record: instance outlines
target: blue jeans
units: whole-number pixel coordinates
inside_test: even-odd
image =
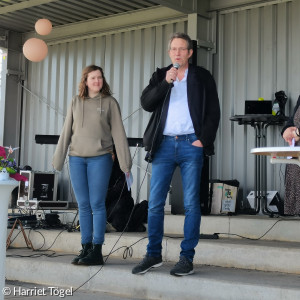
[[[78,203],[79,213],[79,218],[82,244],[90,243],[99,244],[103,244],[106,227],[106,208],[105,203],[113,162],[111,153],[94,157],[83,157],[69,156],[70,173],[71,181],[75,196]]]
[[[162,244],[164,221],[164,208],[167,195],[173,174],[176,166],[179,166],[181,172],[183,191],[185,215],[184,228],[184,238],[181,244],[181,249],[180,256],[184,256],[192,262],[195,254],[194,249],[198,243],[200,232],[201,211],[200,208],[200,184],[203,161],[203,148],[191,145],[197,138],[195,134],[188,134],[175,137],[171,136],[164,136],[163,140],[154,156],[152,163],[152,172],[148,213],[148,236],[149,242],[147,246],[147,255],[156,257],[161,255],[162,249]]]

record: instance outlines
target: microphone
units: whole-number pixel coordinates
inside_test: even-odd
[[[178,63],[174,63],[173,66],[175,68],[178,70],[180,66],[180,64]]]
[[[174,63],[173,66],[175,68],[178,70],[180,66],[180,64],[178,63]],[[171,80],[171,83],[175,82],[173,81],[175,80]]]

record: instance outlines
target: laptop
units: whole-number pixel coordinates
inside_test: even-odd
[[[252,114],[264,114],[271,115],[272,113],[272,105],[273,101],[271,100],[265,100],[261,101],[255,100],[246,100],[245,103],[245,115]]]

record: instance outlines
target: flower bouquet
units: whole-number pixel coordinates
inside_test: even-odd
[[[11,177],[19,181],[24,181],[29,180],[24,176],[20,175],[18,172],[16,163],[14,158],[9,157],[17,148],[8,147],[4,147],[0,146],[0,180],[8,180],[10,176]],[[6,153],[5,149],[8,149],[8,154],[6,157]]]

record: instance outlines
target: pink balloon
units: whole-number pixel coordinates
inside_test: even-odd
[[[43,40],[35,38],[30,38],[24,43],[23,48],[23,53],[25,57],[29,60],[33,62],[38,62],[43,60],[47,55],[48,51],[48,47],[46,43]]]
[[[39,19],[35,24],[35,29],[38,34],[43,35],[48,35],[52,30],[52,23],[47,19]]]

